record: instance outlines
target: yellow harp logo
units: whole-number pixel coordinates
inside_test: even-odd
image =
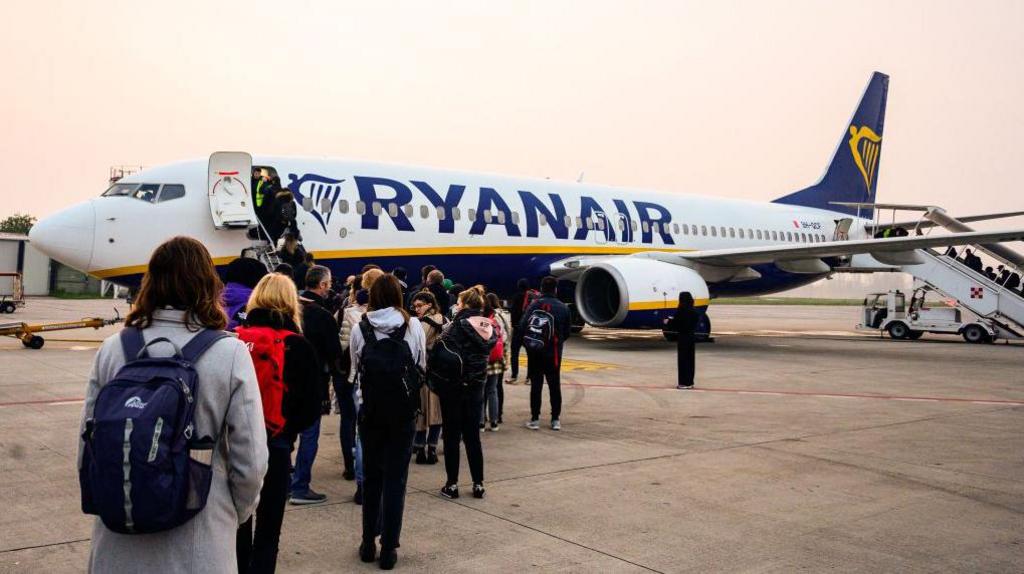
[[[866,126],[857,127],[851,125],[849,129],[850,136],[849,143],[854,160],[862,175],[869,193],[871,189],[871,184],[875,175],[878,162],[881,140],[882,138]]]

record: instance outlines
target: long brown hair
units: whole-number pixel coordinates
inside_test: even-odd
[[[382,276],[375,280],[370,288],[369,293],[368,311],[373,311],[393,307],[402,314],[404,322],[408,322],[409,318],[408,312],[404,309],[401,286],[398,279],[392,275],[388,274]]]
[[[195,239],[179,235],[158,246],[152,254],[133,307],[126,319],[126,325],[145,329],[152,324],[154,311],[169,306],[187,311],[191,320],[205,327],[213,329],[224,329],[227,324],[227,317],[220,301],[223,284],[217,273],[211,257],[205,246]]]
[[[274,314],[290,319],[298,331],[302,331],[302,317],[297,292],[294,283],[290,277],[277,273],[272,273],[263,277],[252,292],[246,306],[246,313],[258,308],[267,310]]]
[[[459,293],[458,297],[458,301],[465,309],[485,310],[487,306],[484,286],[480,285],[476,285]]]

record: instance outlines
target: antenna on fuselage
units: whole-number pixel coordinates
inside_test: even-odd
[[[577,183],[582,183],[584,178],[585,172],[586,171],[581,171],[578,176],[576,180]]]

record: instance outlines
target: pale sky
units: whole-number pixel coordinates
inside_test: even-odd
[[[874,69],[891,75],[877,200],[937,204],[961,214],[1024,209],[1018,176],[1024,163],[1024,2],[825,2],[813,1],[737,2],[470,2],[7,2],[0,44],[0,168],[7,177],[0,217],[19,210],[41,216],[104,191],[109,165],[163,163],[227,150],[364,159],[569,180],[585,170],[587,182],[768,201],[817,181]],[[996,226],[1022,226],[1020,218]]]

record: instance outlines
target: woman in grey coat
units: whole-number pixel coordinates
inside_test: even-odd
[[[171,530],[150,534],[125,535],[111,531],[97,518],[93,528],[89,572],[190,573],[233,573],[237,568],[235,545],[237,528],[250,517],[257,503],[268,460],[263,413],[255,371],[247,348],[234,337],[215,342],[195,364],[198,375],[197,399],[194,420],[197,436],[211,436],[217,443],[212,456],[213,478],[205,508],[189,521]],[[176,237],[159,246],[153,253],[135,305],[125,324],[141,328],[146,342],[163,336],[181,348],[202,328],[224,329],[227,319],[219,300],[222,287],[207,249],[192,238]],[[88,384],[80,432],[92,414],[98,392],[126,362],[118,334],[103,342],[97,355]],[[168,356],[174,351],[164,342],[150,347],[153,356]],[[79,441],[79,463],[81,467],[83,443]]]

